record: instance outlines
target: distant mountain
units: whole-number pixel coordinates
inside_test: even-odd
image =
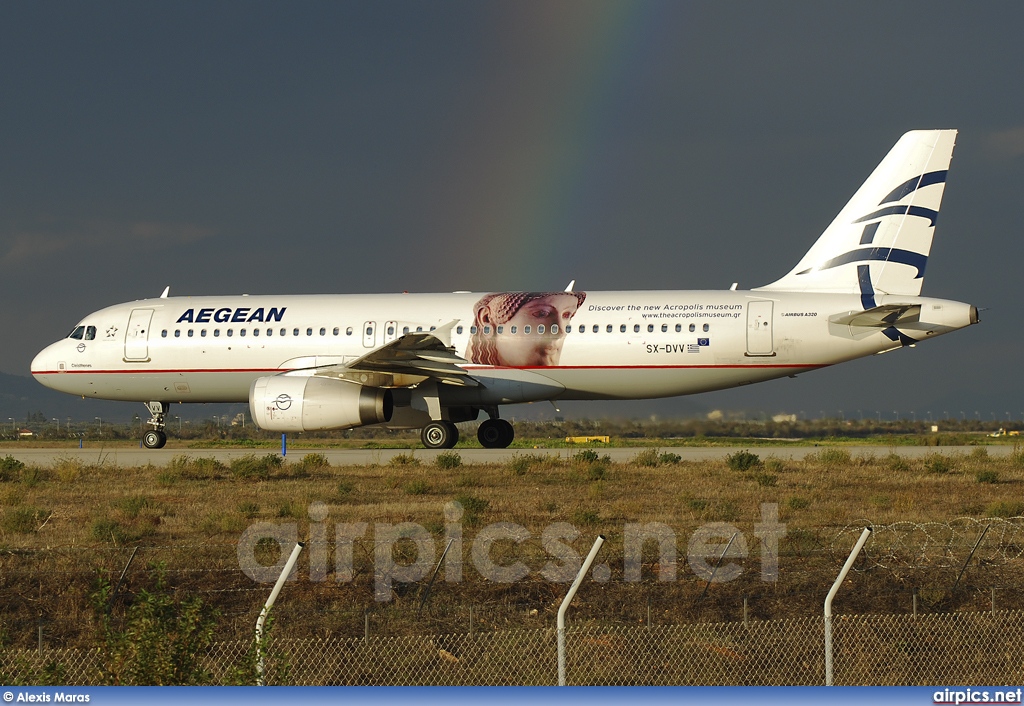
[[[139,403],[84,399],[49,389],[40,384],[30,377],[0,373],[0,425],[11,423],[8,418],[24,426],[29,416],[39,413],[48,421],[55,417],[64,422],[69,416],[73,422],[91,421],[98,417],[105,421],[125,423],[130,422],[135,414],[148,420],[147,413],[143,405]],[[224,414],[233,414],[248,408],[243,404],[192,404],[188,405],[172,405],[171,415],[180,415],[182,419],[198,420]]]

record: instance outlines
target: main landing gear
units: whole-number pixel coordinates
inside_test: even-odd
[[[442,449],[449,449],[454,447],[458,441],[459,437],[459,433],[455,424],[449,421],[443,420],[431,422],[422,428],[421,435],[421,441],[427,448]]]
[[[145,447],[151,449],[158,449],[165,446],[167,439],[166,433],[164,432],[166,417],[169,407],[169,403],[153,401],[145,404],[150,413],[151,417],[147,424],[151,425],[153,429],[148,430],[143,434],[142,442]]]
[[[477,434],[478,440],[484,448],[507,448],[514,439],[514,429],[508,421],[498,418],[490,418],[480,424]],[[442,449],[449,449],[455,446],[459,438],[459,432],[455,424],[445,419],[428,423],[421,431],[421,441],[427,448]]]
[[[498,418],[490,418],[481,423],[478,429],[477,435],[479,441],[484,448],[506,448],[510,445],[514,438],[514,430],[512,426],[508,421]]]

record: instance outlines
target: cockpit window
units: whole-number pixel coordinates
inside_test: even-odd
[[[83,338],[85,330],[85,326],[77,326],[69,335],[68,337],[73,339],[80,340]]]
[[[96,326],[87,326],[85,333],[85,340],[94,340],[96,336]]]

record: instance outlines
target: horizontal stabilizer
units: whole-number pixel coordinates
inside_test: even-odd
[[[853,311],[831,316],[828,320],[832,323],[860,327],[878,328],[882,329],[898,325],[917,323],[920,317],[921,308],[920,304],[893,304],[879,306],[863,311]]]

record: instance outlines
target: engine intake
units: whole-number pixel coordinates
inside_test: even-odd
[[[271,431],[292,432],[343,429],[390,421],[394,408],[392,394],[389,389],[363,386],[352,382],[319,377],[269,376],[259,378],[252,383],[249,398],[251,416],[260,428]]]

